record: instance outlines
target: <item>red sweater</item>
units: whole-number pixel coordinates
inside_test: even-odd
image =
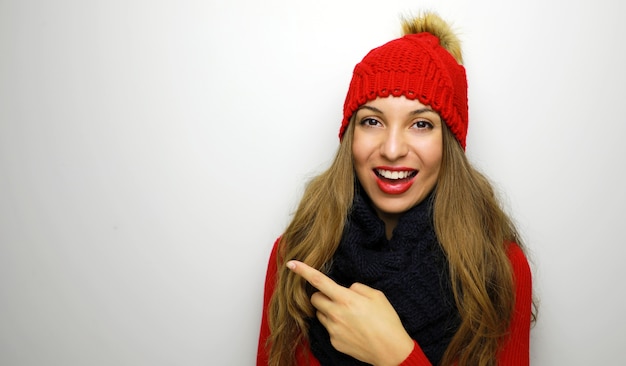
[[[511,245],[507,254],[512,264],[516,289],[516,296],[515,309],[509,330],[509,335],[498,356],[498,365],[512,366],[529,365],[529,337],[531,320],[532,286],[530,269],[527,260],[519,246]],[[270,333],[268,321],[268,309],[270,300],[275,288],[277,269],[276,257],[278,241],[277,239],[271,254],[266,275],[263,309],[257,357],[257,366],[266,366],[268,362],[268,355],[265,345]],[[412,353],[399,366],[427,366],[431,364],[418,344],[415,341]],[[296,356],[298,365],[320,366],[319,362],[308,349],[300,349]]]

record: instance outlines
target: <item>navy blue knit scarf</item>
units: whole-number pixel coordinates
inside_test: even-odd
[[[437,365],[459,326],[459,316],[451,289],[446,258],[436,238],[432,222],[432,195],[401,216],[390,240],[386,239],[384,223],[378,218],[367,197],[360,187],[356,191],[352,212],[349,216],[341,242],[335,255],[328,275],[339,284],[348,287],[355,282],[363,283],[384,293],[398,314],[407,332],[420,346],[433,365]],[[309,320],[309,341],[312,352],[322,365],[366,365],[361,362],[334,349],[325,328],[315,317]]]

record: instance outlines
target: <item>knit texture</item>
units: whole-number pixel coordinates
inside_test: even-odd
[[[400,219],[391,239],[386,239],[384,223],[379,219],[369,203],[366,195],[359,189],[340,245],[334,256],[331,268],[328,275],[339,284],[348,287],[356,281],[382,291],[398,314],[409,335],[417,342],[433,365],[438,364],[451,339],[457,330],[460,318],[455,305],[447,269],[447,261],[436,238],[432,222],[432,196],[405,213]],[[309,320],[309,339],[311,351],[322,365],[364,365],[364,363],[337,351],[332,347],[328,333],[316,317]]]
[[[394,40],[372,50],[355,67],[344,105],[343,119],[339,134],[341,140],[352,116],[360,106],[378,97],[403,96],[412,100],[418,99],[422,104],[429,106],[439,114],[464,149],[465,148],[468,125],[467,81],[464,67],[456,62],[453,56],[440,45],[438,37],[426,32],[410,34]]]

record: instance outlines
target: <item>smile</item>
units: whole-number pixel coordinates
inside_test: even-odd
[[[375,169],[375,172],[377,176],[387,179],[394,180],[399,180],[414,176],[418,173],[417,172],[416,170],[396,171],[387,170],[383,169]]]
[[[407,191],[413,184],[418,171],[404,168],[404,169],[395,170],[376,168],[374,171],[377,185],[383,193],[391,195],[400,195]]]

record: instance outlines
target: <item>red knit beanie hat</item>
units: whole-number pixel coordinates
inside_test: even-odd
[[[440,42],[441,37],[453,37],[456,42],[457,52],[460,59],[460,47],[457,37],[450,33],[449,27],[435,15],[430,14],[426,17],[435,17],[439,24],[444,24],[443,35],[440,28],[432,33],[423,31],[416,34],[408,34],[372,50],[355,67],[344,105],[343,119],[339,134],[341,141],[353,114],[362,105],[378,97],[403,96],[412,100],[417,99],[423,104],[429,106],[438,113],[464,149],[468,125],[467,81],[465,69]],[[405,25],[405,33],[412,30]],[[433,34],[438,34],[439,38]]]

